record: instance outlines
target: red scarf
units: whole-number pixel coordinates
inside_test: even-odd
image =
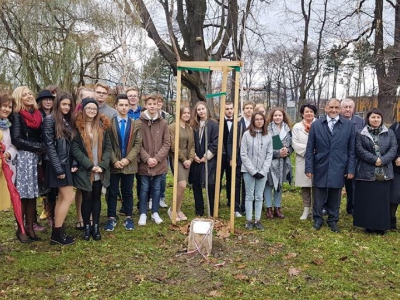
[[[309,132],[311,126],[311,122],[309,125],[304,119],[302,122],[304,126],[306,133],[310,133]]]
[[[36,129],[40,127],[42,122],[42,116],[39,110],[34,110],[33,114],[29,111],[23,108],[19,111],[20,114],[29,128],[34,129]]]

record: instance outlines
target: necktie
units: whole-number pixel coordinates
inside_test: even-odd
[[[124,119],[123,118],[120,122],[120,128],[121,144],[121,150],[122,158],[125,158],[126,154],[125,143],[125,124],[126,120]]]
[[[333,131],[336,121],[335,119],[331,119],[329,125],[330,130],[333,134]]]

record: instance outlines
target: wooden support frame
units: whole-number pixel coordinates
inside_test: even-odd
[[[198,69],[202,69],[222,72],[222,81],[221,94],[222,92],[220,103],[220,120],[223,120],[225,109],[226,97],[228,78],[228,73],[234,69],[236,70],[235,83],[234,112],[234,121],[232,125],[233,135],[232,169],[231,199],[230,204],[230,228],[232,235],[234,232],[235,192],[236,166],[237,154],[238,117],[240,77],[240,70],[243,66],[243,61],[193,61],[187,62],[179,61],[177,64],[177,83],[176,102],[175,145],[179,144],[179,136],[180,128],[179,124],[180,116],[182,81],[182,70]],[[216,181],[214,211],[214,217],[217,218],[218,216],[220,189],[221,162],[222,158],[223,138],[224,122],[220,121],[219,128],[219,132],[217,158]],[[176,225],[176,209],[177,191],[178,177],[174,176],[173,184],[172,223]],[[174,156],[174,170],[178,170],[178,151],[175,151]],[[175,150],[180,148],[176,145]]]

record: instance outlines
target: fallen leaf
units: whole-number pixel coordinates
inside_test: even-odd
[[[15,260],[15,258],[10,256],[6,255],[6,257],[5,257],[8,262],[14,262]]]
[[[301,271],[300,270],[293,267],[289,268],[288,272],[290,276],[298,276]]]
[[[248,276],[241,274],[236,275],[234,278],[240,280],[247,280],[248,278]]]
[[[321,265],[325,262],[321,259],[316,259],[312,261],[313,264],[317,266]]]
[[[209,295],[209,296],[214,297],[218,297],[222,295],[222,293],[216,290],[214,290],[210,292]]]
[[[348,259],[348,256],[344,256],[340,258],[339,257],[339,261],[344,261]]]
[[[289,259],[297,257],[297,253],[289,253],[285,256],[284,257],[285,259]]]

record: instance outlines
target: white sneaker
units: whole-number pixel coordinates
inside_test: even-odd
[[[151,210],[152,208],[152,198],[150,198],[148,204],[148,209]]]
[[[162,208],[167,208],[168,206],[165,202],[165,198],[160,198],[160,205],[158,205]]]
[[[310,212],[310,207],[304,207],[303,213],[301,217],[300,216],[300,220],[307,220],[308,217]]]
[[[141,214],[139,219],[138,224],[139,226],[143,226],[146,225],[147,215],[145,214]]]
[[[237,210],[234,215],[234,216],[238,218],[243,217],[242,214],[240,214]]]
[[[157,213],[153,213],[151,217],[152,220],[157,224],[161,224],[163,221],[160,217],[158,213],[156,212]]]

